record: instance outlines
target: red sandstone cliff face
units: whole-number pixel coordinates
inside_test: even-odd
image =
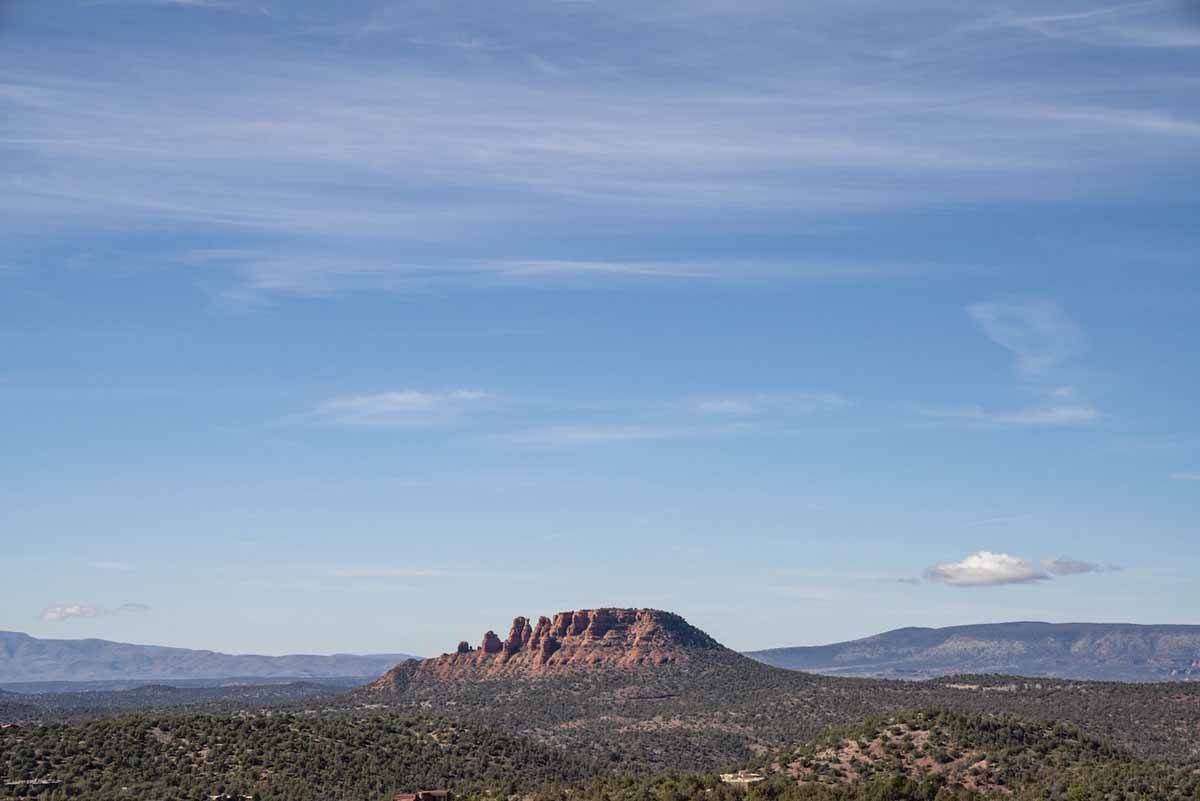
[[[543,675],[561,671],[612,668],[630,668],[686,661],[694,649],[722,649],[715,640],[672,613],[648,609],[603,608],[560,612],[552,618],[540,617],[535,627],[524,617],[515,617],[506,639],[502,639],[492,630],[485,634],[479,647],[473,649],[465,642],[460,643],[455,653],[398,666],[371,685],[372,689],[395,689],[401,672],[407,673],[406,678],[425,676],[446,679],[473,679],[504,675]]]

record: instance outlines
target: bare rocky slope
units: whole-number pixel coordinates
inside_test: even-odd
[[[212,651],[129,644],[97,639],[41,639],[17,632],[0,632],[0,683],[68,681],[73,682],[137,679],[149,681],[174,679],[269,678],[316,678],[372,676],[411,656],[401,653],[369,655],[299,655],[277,656],[226,654]]]
[[[752,658],[777,667],[835,675],[919,679],[966,673],[999,673],[1024,676],[1117,681],[1159,681],[1200,679],[1200,626],[1073,623],[1016,622],[935,628],[905,628],[854,641],[822,646],[777,648],[747,653]]]
[[[535,626],[524,616],[514,618],[507,637],[503,640],[493,631],[486,631],[479,646],[474,648],[466,641],[460,642],[455,651],[432,659],[410,661],[391,670],[372,685],[375,690],[394,689],[414,676],[444,679],[477,679],[502,676],[541,676],[582,669],[626,668],[687,662],[694,651],[726,650],[712,638],[673,613],[647,609],[601,608],[559,612],[552,617],[540,617]]]

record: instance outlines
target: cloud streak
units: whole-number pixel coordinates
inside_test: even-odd
[[[151,608],[147,605],[139,603],[127,603],[114,608],[108,608],[76,604],[58,605],[47,607],[41,612],[40,619],[44,622],[61,622],[72,619],[84,619],[104,617],[117,615],[140,614],[149,612]]]
[[[1184,48],[1200,47],[1200,31],[1182,24],[1178,14],[1170,14],[1172,5],[1183,6],[1160,0],[1142,0],[1103,7],[1055,13],[1016,15],[996,18],[976,27],[1006,27],[1021,30],[1048,39],[1082,44],[1098,47]]]
[[[706,416],[731,419],[746,419],[769,416],[783,417],[838,410],[850,406],[850,401],[837,393],[786,393],[771,395],[767,394],[743,396],[723,396],[702,398],[694,402],[694,410]]]
[[[559,425],[533,428],[506,436],[504,440],[517,444],[534,447],[557,448],[573,446],[639,442],[677,439],[697,436],[712,430],[689,427],[633,425]]]
[[[948,272],[949,268],[932,265],[797,260],[685,259],[666,261],[558,259],[524,260],[485,258],[469,260],[409,262],[385,252],[362,251],[361,245],[350,245],[336,253],[238,248],[193,251],[175,256],[173,261],[183,267],[219,270],[233,275],[237,284],[224,295],[230,300],[251,302],[275,294],[319,296],[341,292],[380,289],[400,291],[447,286],[532,287],[551,286],[558,288],[583,289],[626,283],[673,285],[683,282],[812,282],[829,283],[876,280],[896,280]]]
[[[410,389],[369,394],[340,396],[323,402],[307,414],[294,418],[293,422],[311,422],[363,427],[426,427],[449,422],[471,407],[476,407],[491,397],[488,393],[469,389],[458,389],[441,392],[430,392]]]
[[[921,411],[925,416],[936,419],[953,420],[1000,426],[1069,426],[1090,424],[1102,419],[1103,415],[1098,409],[1089,405],[1051,405],[1012,410],[990,410],[975,406],[944,409],[928,409]]]

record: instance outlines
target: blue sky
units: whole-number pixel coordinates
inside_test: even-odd
[[[695,2],[333,3],[234,0],[14,2],[0,16],[0,627],[47,636],[86,636],[242,651],[441,651],[514,617],[603,604],[672,608],[736,648],[836,641],[896,627],[1024,619],[1194,623],[1200,603],[1200,427],[1194,414],[1200,387],[1200,10],[1181,2]]]

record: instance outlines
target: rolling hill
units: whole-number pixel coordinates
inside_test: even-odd
[[[0,683],[14,684],[24,682],[80,682],[136,679],[148,681],[238,678],[247,679],[361,677],[373,676],[412,656],[402,653],[366,655],[291,655],[285,656],[235,655],[203,650],[129,644],[97,639],[39,639],[23,633],[0,631]]]
[[[904,628],[858,640],[822,646],[773,648],[746,654],[759,661],[787,669],[848,676],[918,679],[966,673],[999,673],[1024,676],[1116,681],[1158,681],[1200,679],[1200,625],[1146,625],[1124,624],[1013,622],[936,628]]]

